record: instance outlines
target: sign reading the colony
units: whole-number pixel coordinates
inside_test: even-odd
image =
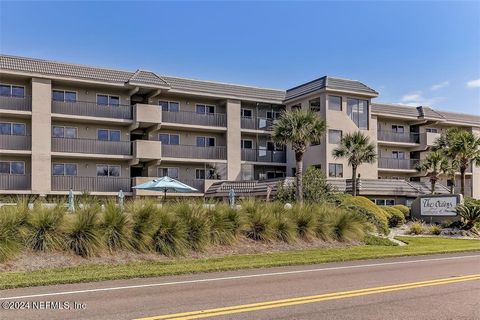
[[[423,216],[456,216],[456,212],[455,209],[458,203],[458,196],[443,196],[441,197],[420,197],[420,214]]]

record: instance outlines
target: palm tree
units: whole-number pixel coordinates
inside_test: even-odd
[[[275,143],[285,145],[290,143],[295,154],[296,166],[296,200],[303,203],[303,184],[302,180],[303,168],[303,157],[309,145],[320,143],[322,137],[326,130],[326,123],[322,120],[312,111],[303,111],[299,109],[286,112],[284,112],[273,127],[272,139]]]
[[[470,164],[480,166],[480,138],[475,137],[474,133],[458,128],[451,128],[446,130],[446,132],[440,136],[435,143],[434,150],[440,150],[452,160],[458,163],[458,167],[461,175],[461,195],[465,194],[465,174]]]
[[[332,156],[337,159],[342,158],[346,158],[348,161],[348,165],[352,167],[352,195],[356,197],[357,191],[357,179],[356,175],[358,166],[364,163],[373,163],[375,160],[377,155],[375,149],[375,144],[371,143],[369,137],[365,135],[362,132],[359,131],[347,134],[341,139],[339,146],[332,151]]]
[[[451,182],[450,187],[450,194],[453,194],[456,184],[456,174],[458,166],[458,164],[455,160],[451,160],[447,158],[441,169],[441,170],[447,177]]]
[[[433,151],[428,153],[425,159],[422,160],[416,167],[417,171],[422,172],[426,172],[430,178],[431,188],[431,194],[435,194],[435,187],[436,183],[439,179],[441,174],[444,173],[444,169],[446,170],[448,166],[448,161],[444,154],[439,151]]]

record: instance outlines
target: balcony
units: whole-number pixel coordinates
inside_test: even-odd
[[[162,111],[162,122],[169,123],[174,123],[183,124],[204,126],[213,127],[226,127],[226,115],[221,113],[207,114],[198,113],[194,112],[178,111],[179,112]]]
[[[52,138],[52,151],[55,152],[80,153],[95,154],[124,155],[131,155],[131,141],[108,141],[88,139],[80,139],[56,138]]]
[[[162,157],[178,158],[203,159],[226,160],[226,147],[222,146],[208,147],[200,147],[189,145],[172,145],[162,144]]]
[[[241,161],[260,162],[282,163],[286,163],[286,151],[276,151],[260,149],[241,149]]]
[[[4,174],[0,174],[0,190],[30,190],[31,188],[31,179],[30,175],[26,175]]]
[[[0,135],[0,149],[11,150],[31,150],[31,136],[11,135]]]
[[[260,130],[268,131],[272,130],[272,127],[274,123],[273,119],[257,117],[258,118],[248,117],[242,117],[241,120],[241,129]]]
[[[133,143],[133,152],[134,158],[142,161],[149,160],[160,160],[162,155],[161,150],[162,152],[162,144],[160,141],[150,140],[134,140]]]
[[[88,102],[82,101],[70,102],[56,101],[52,100],[52,113],[57,113],[62,114],[105,118],[124,119],[128,120],[132,119],[132,107],[129,105],[103,105],[92,102]]]
[[[419,133],[412,133],[408,132],[402,133],[390,131],[378,131],[378,140],[381,141],[397,142],[402,143],[420,143],[420,140]]]
[[[14,110],[19,111],[31,111],[32,109],[31,97],[25,97],[5,96],[0,96],[0,109]]]
[[[131,178],[127,177],[96,177],[74,176],[52,176],[52,191],[67,191],[71,190],[85,192],[117,192],[121,190],[125,192],[131,192]]]
[[[385,158],[379,158],[378,161],[378,168],[388,169],[409,170],[416,170],[416,167],[420,160],[416,159],[407,159]]]

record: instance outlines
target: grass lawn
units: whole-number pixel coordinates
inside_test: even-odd
[[[64,268],[39,270],[28,272],[6,272],[0,273],[0,289],[68,283],[74,283],[142,277],[148,277],[207,272],[294,265],[301,265],[342,261],[431,254],[473,251],[480,251],[480,241],[474,240],[453,239],[433,237],[399,237],[397,238],[409,244],[405,246],[386,246],[378,245],[358,246],[343,248],[318,249],[272,253],[232,256],[219,258],[201,259],[178,259],[166,262],[138,262],[125,264],[107,265],[92,265]]]

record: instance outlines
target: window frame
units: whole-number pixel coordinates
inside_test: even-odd
[[[26,170],[25,161],[19,160],[20,161],[14,160],[1,160],[0,163],[8,163],[9,165],[9,173],[0,173],[1,174],[18,175],[18,176],[23,175],[25,175]],[[22,163],[23,173],[13,173],[12,170],[12,163]]]
[[[437,133],[438,135],[438,129],[436,128],[425,128],[425,132],[428,133]]]
[[[343,178],[344,174],[342,173],[344,172],[343,168],[343,164],[339,163],[328,163],[328,176],[334,178]],[[333,164],[334,168],[334,175],[331,175],[331,171],[332,172],[330,168]],[[337,168],[341,168],[341,176],[338,172]]]
[[[180,171],[179,167],[163,167],[159,166],[158,168],[157,166],[157,173],[158,177],[164,176],[166,175],[160,175],[159,172],[161,170],[167,170],[167,176],[174,179],[179,179],[180,173],[179,175]],[[176,177],[172,177],[169,173],[170,169],[171,170],[174,169],[178,172],[177,173]]]
[[[160,106],[162,111],[171,112],[180,112],[180,102],[178,101],[163,100],[159,99],[158,101],[158,105]],[[178,110],[176,111],[172,111],[170,106],[172,103],[176,103],[178,106]],[[167,110],[163,110],[163,106],[159,104],[162,102],[166,102],[167,104]]]
[[[328,143],[331,144],[340,144],[341,141],[343,137],[343,132],[342,130],[334,129],[328,129]],[[332,142],[330,137],[332,136],[331,133],[331,131],[340,132],[340,137],[338,141],[339,142]]]
[[[254,111],[253,108],[241,108],[241,118],[252,119],[253,117],[254,112],[252,111]],[[244,113],[245,110],[247,110],[251,112],[251,115],[249,116],[245,116]]]
[[[359,98],[347,97],[347,115],[355,124],[359,130],[369,130],[370,122],[370,104],[368,100],[361,99]],[[359,113],[360,106],[360,102],[366,102],[366,127],[361,127],[360,124],[360,111]],[[356,102],[356,107],[357,111],[358,112],[354,113],[354,109],[352,106],[351,114],[349,114],[349,100],[355,100]],[[357,115],[357,119],[352,115],[356,114]]]
[[[52,88],[52,101],[61,102],[66,102],[75,103],[79,101],[78,98],[78,91],[74,90],[56,89]],[[53,93],[54,91],[63,92],[63,100],[54,100],[53,97]],[[71,93],[75,93],[75,101],[67,100],[65,99],[66,95],[67,92]]]
[[[321,112],[321,102],[320,97],[318,97],[316,98],[310,99],[308,103],[309,103],[309,110],[316,113]],[[316,101],[317,99],[318,101],[318,107],[316,106],[312,106],[312,102]]]
[[[392,124],[391,127],[391,131],[395,133],[400,133],[404,134],[405,132],[405,126],[403,125]],[[400,132],[397,130],[400,128],[402,128],[402,131]]]
[[[63,163],[56,162],[52,163],[52,175],[55,176],[78,176],[78,164],[76,163]],[[67,172],[66,167],[67,165],[71,165],[75,166],[75,175],[66,174]],[[54,174],[54,166],[58,165],[56,166],[61,165],[63,166],[63,174]]]
[[[118,141],[116,142],[122,141],[121,139],[122,135],[122,131],[118,129],[113,129],[97,128],[97,141]],[[108,135],[108,139],[105,140],[99,139],[99,131],[107,131]],[[111,137],[111,132],[118,132],[119,134],[119,140],[112,140]]]
[[[406,155],[405,151],[392,150],[391,152],[392,158],[393,159],[405,160],[406,159],[405,155]],[[403,154],[403,157],[401,158],[398,156],[401,154]],[[396,153],[396,157],[394,156]]]
[[[0,93],[0,96],[14,97],[19,98],[25,98],[26,96],[26,87],[23,85],[10,84],[4,83],[0,83],[0,86],[9,86],[10,90],[8,91],[10,92],[9,95],[1,95]],[[21,96],[13,95],[13,87],[22,88],[23,88],[23,96]]]
[[[121,165],[117,165],[101,164],[96,164],[96,176],[99,177],[121,177],[122,175],[122,167]],[[98,167],[100,166],[106,166],[107,168],[107,175],[98,175]],[[119,174],[118,176],[114,176],[110,175],[110,167],[117,167],[120,169],[118,170]]]
[[[121,97],[118,95],[102,93],[96,93],[96,104],[99,106],[110,106],[117,107],[121,105]],[[107,96],[107,100],[108,100],[107,104],[102,104],[98,103],[98,96]],[[111,104],[110,101],[112,97],[118,98],[118,104]]]
[[[158,141],[159,141],[163,143],[160,138],[161,135],[168,135],[168,143],[164,143],[167,145],[181,145],[180,134],[170,133],[158,133]],[[172,134],[174,136],[178,136],[178,144],[172,144],[171,142],[171,138]]]
[[[200,103],[196,103],[195,106],[195,113],[200,114],[207,115],[211,115],[216,113],[216,105]],[[204,111],[205,112],[198,112],[197,107],[200,107],[198,106],[203,106],[205,108]],[[207,112],[207,109],[211,107],[213,107],[213,113]]]
[[[251,150],[255,148],[253,148],[254,143],[253,145],[253,139],[241,139],[241,149],[247,149]],[[251,148],[245,148],[245,144],[244,146],[245,141],[247,141],[251,142]]]
[[[1,135],[18,136],[26,136],[27,134],[27,127],[26,123],[18,122],[1,121],[0,124],[10,124],[10,133],[6,134],[1,134],[0,132]],[[14,125],[22,125],[24,128],[24,134],[20,135],[16,134],[14,134]]]
[[[206,169],[204,168],[195,168],[195,180],[206,180]],[[203,171],[203,178],[198,178],[198,174],[196,173]]]
[[[216,147],[217,145],[216,137],[212,136],[196,136],[196,147]],[[198,138],[203,138],[204,140],[204,146],[199,146],[198,143]],[[207,141],[212,138],[214,143],[213,146],[207,145]]]
[[[52,137],[55,138],[73,139],[78,139],[78,127],[63,126],[53,125],[52,126]],[[75,129],[75,138],[73,138],[65,137],[65,133],[67,128],[70,129]],[[54,128],[62,128],[63,130],[63,136],[61,137],[54,136]]]
[[[343,111],[343,98],[342,96],[332,95],[327,95],[328,110],[335,111]],[[330,101],[330,97],[337,98],[341,99],[340,100],[339,109],[333,109],[331,106]]]

